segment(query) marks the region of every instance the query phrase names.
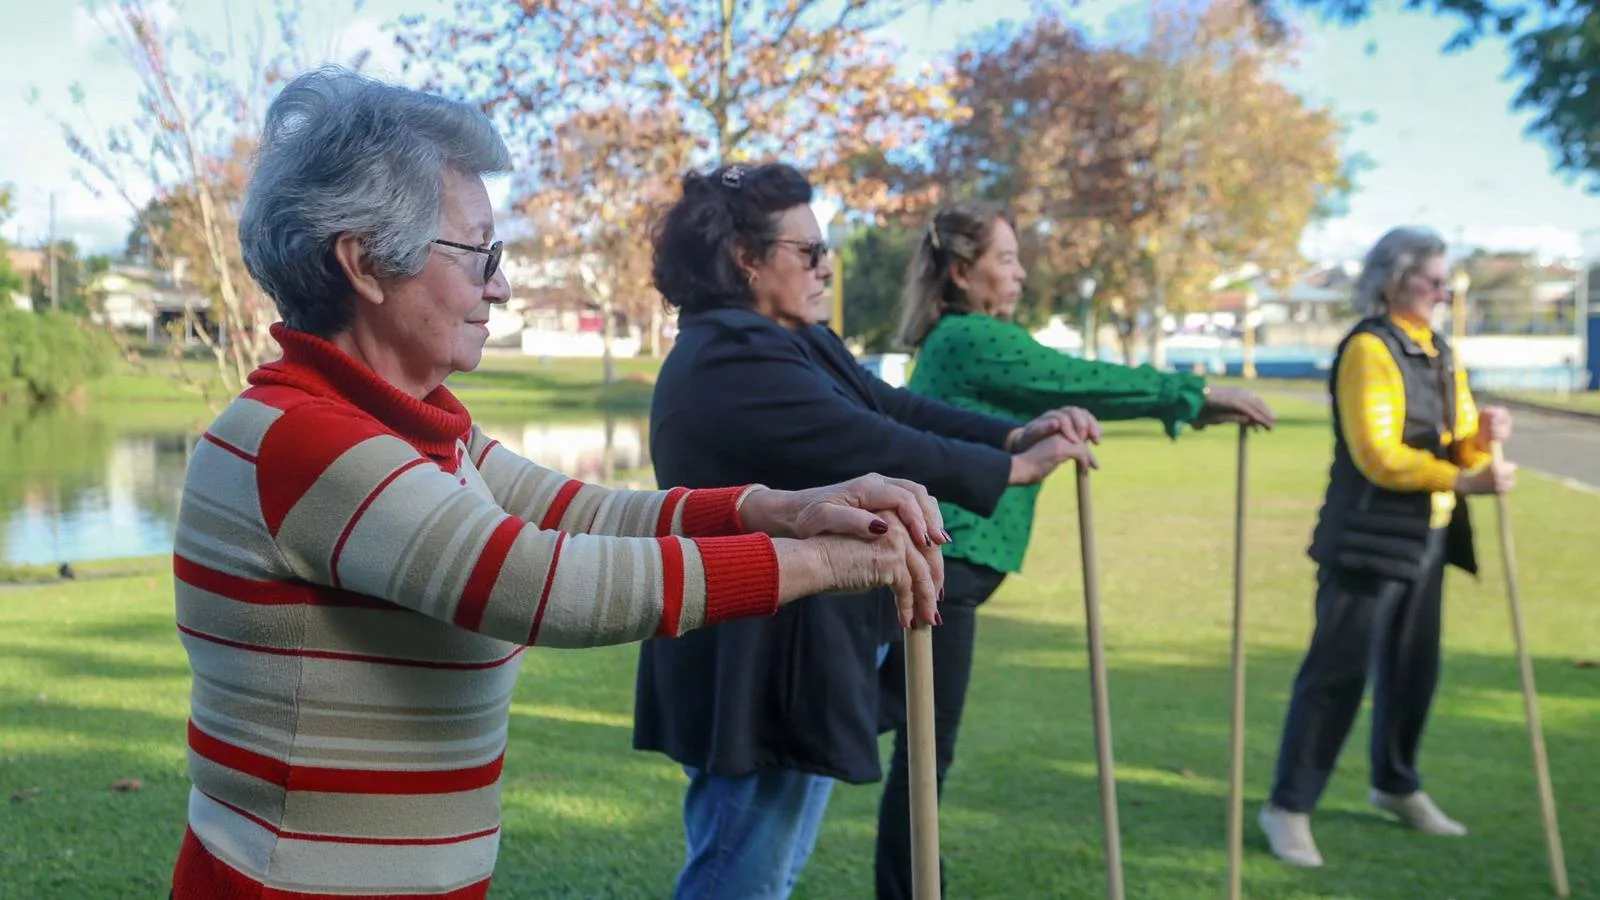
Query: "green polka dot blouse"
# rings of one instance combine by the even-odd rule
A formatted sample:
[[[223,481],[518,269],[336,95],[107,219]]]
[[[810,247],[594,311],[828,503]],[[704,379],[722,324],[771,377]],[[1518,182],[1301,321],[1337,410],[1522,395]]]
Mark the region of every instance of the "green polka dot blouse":
[[[948,314],[932,329],[917,354],[908,390],[969,410],[1025,422],[1049,410],[1065,406],[1083,407],[1101,420],[1153,419],[1162,423],[1168,436],[1176,439],[1181,427],[1197,418],[1204,401],[1205,380],[1195,375],[1163,372],[1147,365],[1137,367],[1081,359],[1039,344],[1023,327],[982,314]],[[953,541],[943,549],[947,555],[1010,573],[1019,572],[1029,543],[1039,485],[1009,487],[992,516],[982,517],[949,503],[939,504]]]

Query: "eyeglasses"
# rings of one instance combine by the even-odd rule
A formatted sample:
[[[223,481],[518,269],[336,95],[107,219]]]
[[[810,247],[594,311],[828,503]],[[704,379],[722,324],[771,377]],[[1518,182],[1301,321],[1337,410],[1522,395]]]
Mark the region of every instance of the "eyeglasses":
[[[807,255],[807,269],[815,269],[819,264],[823,255],[829,253],[830,249],[828,244],[824,241],[802,241],[794,239],[779,238],[774,240],[774,243],[793,245],[802,249]]]
[[[1441,293],[1447,298],[1454,299],[1455,290],[1446,279],[1442,277],[1425,275],[1420,273],[1415,273],[1434,293]]]
[[[490,246],[486,248],[440,239],[434,239],[433,243],[453,248],[487,255],[483,276],[483,280],[486,285],[497,271],[501,261],[503,246],[503,241],[496,241]]]

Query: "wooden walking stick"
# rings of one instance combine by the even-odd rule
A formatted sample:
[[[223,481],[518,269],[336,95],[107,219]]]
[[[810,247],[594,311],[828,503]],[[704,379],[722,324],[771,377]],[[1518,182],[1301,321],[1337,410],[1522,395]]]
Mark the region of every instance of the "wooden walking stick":
[[[1086,617],[1086,634],[1089,652],[1092,701],[1107,872],[1107,897],[1111,900],[1123,900],[1124,892],[1117,807],[1114,764],[1099,604],[1099,595],[1088,466],[1080,461],[1077,465],[1078,506]]]
[[[1515,644],[1520,670],[1525,709],[1525,718],[1534,761],[1552,882],[1556,897],[1568,897],[1568,881],[1537,701],[1531,656],[1527,648],[1521,611],[1507,496],[1501,493],[1496,495],[1500,543]],[[1495,440],[1491,445],[1492,460],[1498,463],[1504,459],[1501,443]]]
[[[1246,440],[1250,435],[1250,426],[1241,423],[1238,427],[1238,482],[1234,503],[1234,724],[1232,724],[1229,791],[1227,795],[1227,898],[1237,900],[1243,885],[1243,853],[1245,849],[1245,486]]]
[[[939,900],[941,894],[938,813],[938,790],[936,769],[932,633],[931,626],[917,623],[905,633],[905,664],[909,790],[912,846],[912,892],[914,900]]]

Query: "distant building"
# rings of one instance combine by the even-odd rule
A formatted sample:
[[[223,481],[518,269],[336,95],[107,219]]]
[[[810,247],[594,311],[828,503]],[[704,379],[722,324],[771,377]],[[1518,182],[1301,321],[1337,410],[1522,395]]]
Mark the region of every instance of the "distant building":
[[[604,319],[597,305],[586,296],[582,287],[585,265],[600,265],[597,257],[542,259],[507,255],[502,265],[512,289],[510,303],[494,310],[489,324],[492,345],[517,347],[523,355],[545,357],[578,357],[597,358],[603,355],[603,333]],[[613,356],[621,358],[638,356],[644,348],[647,331],[631,323],[618,304],[613,323]]]
[[[90,286],[102,299],[99,310],[93,314],[93,320],[120,330],[142,333],[154,344],[170,323],[184,320],[187,313],[202,323],[208,318],[209,301],[198,289],[181,281],[182,269],[174,273],[139,264],[117,263],[96,277]]]

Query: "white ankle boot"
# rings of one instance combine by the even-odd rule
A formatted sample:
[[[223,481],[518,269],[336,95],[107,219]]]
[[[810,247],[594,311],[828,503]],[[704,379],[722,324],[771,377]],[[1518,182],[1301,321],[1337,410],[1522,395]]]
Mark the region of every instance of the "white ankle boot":
[[[1428,834],[1447,836],[1463,836],[1468,832],[1464,825],[1447,817],[1424,792],[1417,791],[1407,795],[1388,794],[1374,789],[1369,793],[1369,803],[1375,807],[1396,816],[1399,820],[1413,828]]]
[[[1309,814],[1290,812],[1268,803],[1262,808],[1258,821],[1269,842],[1273,854],[1283,861],[1292,865],[1311,868],[1322,866],[1323,860],[1314,841],[1309,824]]]

